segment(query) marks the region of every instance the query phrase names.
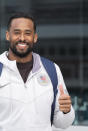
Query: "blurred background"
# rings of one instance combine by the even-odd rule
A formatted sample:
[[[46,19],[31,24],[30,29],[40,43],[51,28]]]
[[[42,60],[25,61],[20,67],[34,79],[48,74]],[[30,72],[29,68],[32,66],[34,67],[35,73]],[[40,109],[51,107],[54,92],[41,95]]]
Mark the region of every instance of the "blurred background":
[[[62,72],[68,91],[72,98],[72,103],[76,112],[76,116],[75,120],[73,124],[76,125],[83,125],[88,126],[88,0],[0,0],[0,54],[4,51],[8,49],[8,44],[5,39],[6,24],[7,24],[8,19],[11,14],[19,11],[30,12],[33,14],[36,20],[37,26],[37,32],[39,36],[38,42],[35,51],[41,55],[46,57],[52,60],[58,64]]]

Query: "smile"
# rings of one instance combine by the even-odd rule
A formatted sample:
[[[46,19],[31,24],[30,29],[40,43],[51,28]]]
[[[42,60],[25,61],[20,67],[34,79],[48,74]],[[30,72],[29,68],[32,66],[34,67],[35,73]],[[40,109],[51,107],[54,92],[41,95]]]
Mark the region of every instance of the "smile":
[[[28,46],[27,45],[26,43],[25,43],[18,43],[17,46],[22,49]]]
[[[24,47],[25,46],[27,46],[27,43],[19,43],[16,45]]]

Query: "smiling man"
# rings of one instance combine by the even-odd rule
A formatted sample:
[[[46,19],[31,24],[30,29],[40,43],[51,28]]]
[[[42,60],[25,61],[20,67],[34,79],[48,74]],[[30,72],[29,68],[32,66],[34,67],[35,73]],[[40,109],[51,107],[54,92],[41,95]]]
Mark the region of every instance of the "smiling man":
[[[9,41],[9,51],[5,51],[4,53],[0,55],[0,62],[3,66],[2,72],[0,78],[0,87],[2,87],[0,90],[0,128],[4,131],[52,131],[51,118],[52,105],[54,97],[53,86],[51,80],[42,63],[40,55],[37,54],[33,52],[34,45],[36,44],[37,40],[36,25],[34,20],[33,17],[28,14],[20,13],[14,15],[9,19],[6,34],[6,40]],[[67,92],[65,84],[60,70],[57,64],[54,63],[55,68],[57,73],[58,83],[57,88],[56,86],[57,92],[56,97],[54,114],[52,123],[55,127],[60,128],[66,128],[72,124],[74,120],[75,114],[74,115],[74,110],[71,103],[71,99]]]
[[[14,18],[10,24],[12,25],[8,25],[8,31],[6,33],[6,38],[10,43],[9,53],[9,57],[13,57],[14,55],[14,58],[10,58],[10,59],[14,59],[15,61],[15,58],[19,63],[20,62],[23,60],[23,64],[24,63],[28,61],[30,61],[32,54],[33,47],[37,40],[37,33],[35,33],[34,26],[34,24],[32,20],[27,18],[16,18],[15,20]],[[16,59],[20,59],[21,60],[18,60]],[[26,56],[26,60],[25,58]],[[30,56],[30,60],[29,58]]]

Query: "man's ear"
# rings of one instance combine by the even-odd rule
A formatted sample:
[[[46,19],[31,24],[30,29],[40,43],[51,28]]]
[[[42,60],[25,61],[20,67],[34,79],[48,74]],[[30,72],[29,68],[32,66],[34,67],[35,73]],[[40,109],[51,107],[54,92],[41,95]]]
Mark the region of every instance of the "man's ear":
[[[34,39],[34,43],[36,43],[38,38],[37,32],[36,34],[35,32]]]
[[[6,31],[6,40],[9,41],[9,33],[10,32]]]

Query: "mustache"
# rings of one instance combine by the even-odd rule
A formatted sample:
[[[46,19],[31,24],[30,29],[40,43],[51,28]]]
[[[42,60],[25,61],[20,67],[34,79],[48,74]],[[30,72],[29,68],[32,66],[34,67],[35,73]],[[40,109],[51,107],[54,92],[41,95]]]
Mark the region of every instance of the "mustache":
[[[26,41],[25,40],[23,41],[19,40],[21,41],[18,41],[15,43],[16,45],[20,43],[24,43],[23,44],[25,43],[27,45],[28,45],[30,44]]]

